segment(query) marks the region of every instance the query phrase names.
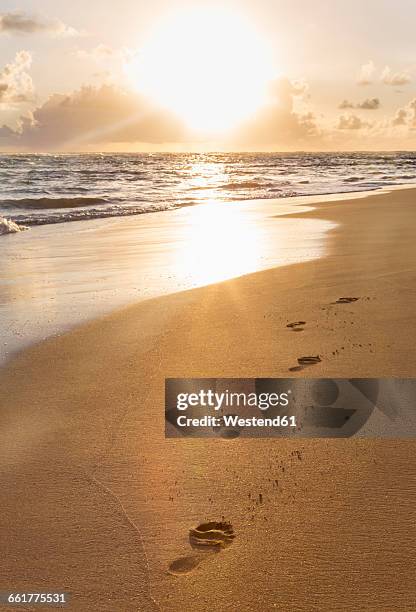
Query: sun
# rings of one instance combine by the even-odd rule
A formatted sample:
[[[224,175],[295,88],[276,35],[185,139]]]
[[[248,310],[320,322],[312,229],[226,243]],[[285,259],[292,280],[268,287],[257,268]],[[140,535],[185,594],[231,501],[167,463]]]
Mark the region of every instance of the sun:
[[[252,115],[266,101],[267,83],[273,78],[269,49],[264,40],[248,20],[236,12],[222,8],[207,7],[184,10],[168,16],[156,26],[138,54],[126,67],[129,76],[138,90],[178,116],[192,129],[199,132],[215,133],[229,130]]]

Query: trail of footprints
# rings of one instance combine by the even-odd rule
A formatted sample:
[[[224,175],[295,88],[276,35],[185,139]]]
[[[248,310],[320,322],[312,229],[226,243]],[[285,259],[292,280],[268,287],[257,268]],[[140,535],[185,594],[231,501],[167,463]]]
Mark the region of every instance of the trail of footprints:
[[[235,535],[232,525],[224,520],[220,522],[210,521],[202,523],[195,528],[190,529],[189,534],[189,540],[190,546],[197,552],[194,554],[186,555],[175,560],[169,566],[168,571],[171,575],[179,576],[188,574],[198,567],[203,560],[208,558],[211,554],[216,554],[233,543]],[[323,362],[319,354],[317,355],[308,355],[297,358],[297,365],[288,369],[290,371],[299,371],[307,367]],[[287,324],[286,327],[293,332],[300,332],[304,331],[307,321],[296,321]],[[364,298],[356,297],[341,297],[331,304],[351,304],[361,299],[369,300],[369,297]],[[263,494],[259,493],[257,503],[262,505],[263,501]],[[301,452],[294,450],[298,459],[302,460]],[[334,356],[339,351],[337,350],[332,353]],[[278,487],[278,480],[273,481]]]
[[[318,354],[316,355],[310,355],[302,356],[297,358],[297,365],[289,368],[289,371],[294,372],[300,371],[307,367],[318,364],[322,362],[322,357]],[[358,297],[339,297],[336,301],[331,303],[331,305],[351,304],[361,299],[364,300],[370,300],[370,297],[366,297],[362,298]],[[291,322],[286,325],[287,328],[294,332],[300,332],[304,331],[306,325],[306,321],[294,321],[296,322]],[[337,349],[331,353],[334,355],[339,354]],[[359,343],[357,346],[362,347]],[[345,349],[341,346],[341,350]],[[373,352],[371,348],[369,352]]]

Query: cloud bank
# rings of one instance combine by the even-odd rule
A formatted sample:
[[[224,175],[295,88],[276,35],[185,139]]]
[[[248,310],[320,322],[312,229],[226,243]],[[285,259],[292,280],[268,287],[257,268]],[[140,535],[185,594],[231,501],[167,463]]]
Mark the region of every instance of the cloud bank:
[[[271,83],[269,103],[232,132],[216,138],[216,143],[211,143],[208,137],[193,133],[170,111],[160,108],[136,92],[122,89],[115,85],[85,86],[66,95],[54,94],[31,112],[22,113],[13,128],[11,123],[0,127],[0,148],[18,151],[68,151],[156,149],[161,150],[190,150],[194,147],[216,146],[230,150],[309,150],[368,147],[375,138],[385,146],[395,138],[412,137],[416,128],[416,99],[399,109],[389,118],[384,117],[374,122],[368,122],[353,111],[358,108],[362,114],[379,109],[379,98],[367,98],[357,103],[346,100],[340,106],[348,112],[335,119],[321,115],[317,118],[309,109],[309,96],[307,86],[283,77]],[[33,85],[28,73],[32,56],[26,51],[21,51],[0,73],[0,109],[33,98]]]
[[[6,126],[0,129],[0,143],[37,150],[60,149],[78,150],[86,145],[113,142],[143,142],[156,143],[181,141],[185,135],[183,126],[167,112],[153,108],[137,94],[122,91],[112,86],[105,85],[98,88],[87,86],[68,95],[54,94],[41,106],[34,110],[31,120],[23,120],[19,130],[11,130]]]
[[[135,92],[122,90],[114,85],[103,85],[99,87],[86,86],[68,95],[54,94],[43,104],[34,110],[30,117],[21,117],[18,129],[12,129],[8,126],[0,127],[0,145],[18,148],[38,150],[81,150],[86,147],[112,143],[199,143],[202,137],[190,132],[178,118],[168,111],[157,107]],[[224,136],[224,142],[229,146],[263,147],[272,144],[287,146],[302,142],[317,135],[318,131],[314,117],[310,112],[295,112],[295,99],[301,99],[306,90],[304,85],[295,83],[287,79],[281,79],[273,83],[270,103],[254,117],[244,123],[234,132]]]

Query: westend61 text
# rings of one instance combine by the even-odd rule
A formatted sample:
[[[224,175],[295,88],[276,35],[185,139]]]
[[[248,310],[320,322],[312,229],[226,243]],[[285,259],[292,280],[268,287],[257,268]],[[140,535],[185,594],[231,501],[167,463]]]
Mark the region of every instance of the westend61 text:
[[[288,416],[277,416],[273,418],[245,417],[241,417],[234,415],[225,415],[221,417],[210,416],[206,415],[200,418],[193,418],[182,415],[177,418],[177,423],[179,427],[227,427],[297,427],[296,418],[294,415]]]

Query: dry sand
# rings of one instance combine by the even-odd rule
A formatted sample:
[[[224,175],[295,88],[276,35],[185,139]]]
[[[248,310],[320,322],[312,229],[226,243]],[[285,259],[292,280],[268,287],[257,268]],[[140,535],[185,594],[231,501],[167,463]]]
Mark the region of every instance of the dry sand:
[[[300,216],[328,219],[339,224],[330,234],[328,255],[322,259],[254,274],[218,284],[144,302],[25,351],[0,372],[3,422],[2,463],[3,483],[1,588],[62,589],[72,592],[71,610],[128,612],[132,610],[201,611],[408,611],[416,609],[415,565],[416,465],[414,441],[394,440],[185,440],[164,438],[164,377],[253,377],[257,376],[410,377],[415,375],[416,250],[414,232],[416,190],[405,189],[341,202],[327,202]],[[204,521],[223,519],[232,524],[237,538],[221,553],[209,555],[187,575],[174,576],[166,572],[171,562],[192,553],[187,532]],[[301,355],[320,355],[323,361],[298,373],[288,373]],[[286,325],[293,320],[307,321],[303,333],[293,333]],[[354,304],[334,304],[339,297],[360,297]]]

